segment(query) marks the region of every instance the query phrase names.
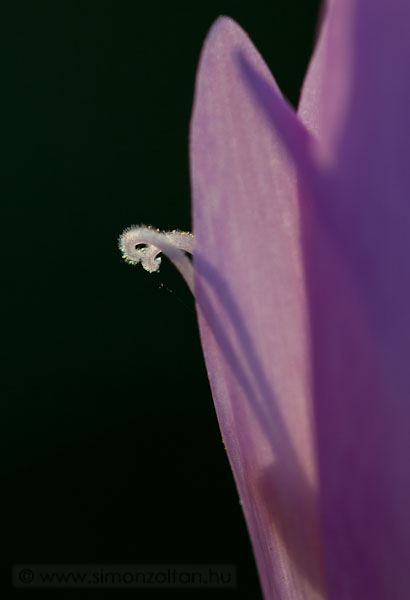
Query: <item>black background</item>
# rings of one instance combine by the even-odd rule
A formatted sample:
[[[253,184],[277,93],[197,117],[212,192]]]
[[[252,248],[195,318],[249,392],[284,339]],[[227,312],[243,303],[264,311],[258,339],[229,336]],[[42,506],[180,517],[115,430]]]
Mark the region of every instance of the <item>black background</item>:
[[[2,480],[2,496],[6,499],[7,563],[145,563],[236,564],[239,587],[233,592],[212,592],[217,597],[260,598],[260,591],[253,556],[233,479],[221,440],[201,352],[193,302],[178,275],[164,260],[160,275],[150,275],[121,261],[116,239],[125,227],[138,222],[166,229],[190,229],[190,202],[188,168],[188,132],[197,62],[206,31],[220,13],[234,17],[249,34],[292,104],[296,103],[314,39],[318,1],[227,2],[211,0],[201,3],[51,0],[1,3],[0,30],[2,70],[1,111],[2,167],[3,291],[4,307],[3,442],[7,463]],[[162,597],[209,597],[210,592],[166,592]],[[154,593],[137,591],[137,598],[153,597]]]

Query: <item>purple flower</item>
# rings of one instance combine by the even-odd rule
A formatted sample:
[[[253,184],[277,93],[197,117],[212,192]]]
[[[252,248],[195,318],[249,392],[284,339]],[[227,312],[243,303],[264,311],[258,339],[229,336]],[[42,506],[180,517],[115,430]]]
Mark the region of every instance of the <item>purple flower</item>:
[[[194,241],[194,283],[201,338],[219,422],[246,518],[266,599],[406,600],[410,598],[410,48],[410,3],[406,0],[332,0],[329,5],[302,92],[297,115],[282,97],[267,67],[245,33],[228,17],[218,19],[209,33],[200,59],[191,127],[191,163]],[[125,256],[134,263],[155,248],[150,270],[158,269],[158,253],[174,243],[179,249],[182,272],[192,278],[192,267],[181,249],[189,251],[192,239],[176,231],[166,239],[152,230],[129,230],[120,238]]]

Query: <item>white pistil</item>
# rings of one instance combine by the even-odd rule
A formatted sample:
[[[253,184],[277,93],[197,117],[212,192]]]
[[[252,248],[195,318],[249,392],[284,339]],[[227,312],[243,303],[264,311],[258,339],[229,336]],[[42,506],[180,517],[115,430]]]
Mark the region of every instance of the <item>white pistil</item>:
[[[192,254],[193,241],[194,237],[191,233],[174,230],[167,232],[162,232],[158,229],[155,229],[148,226],[133,226],[124,230],[119,239],[119,247],[126,262],[133,264],[141,263],[144,269],[150,272],[154,272],[159,270],[161,259],[158,255],[164,253],[179,271],[185,280],[190,290],[194,295],[194,284],[193,267],[185,252]]]

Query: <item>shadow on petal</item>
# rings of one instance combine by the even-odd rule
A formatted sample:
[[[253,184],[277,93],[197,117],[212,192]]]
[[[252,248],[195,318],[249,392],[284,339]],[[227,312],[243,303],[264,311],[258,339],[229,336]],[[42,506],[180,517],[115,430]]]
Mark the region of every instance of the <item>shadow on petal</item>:
[[[226,282],[215,267],[202,256],[194,252],[194,263],[196,274],[196,297],[199,312],[208,324],[227,367],[246,396],[247,405],[235,404],[235,430],[238,434],[237,445],[240,457],[229,454],[241,498],[265,591],[271,589],[272,570],[280,570],[279,561],[284,558],[282,552],[288,556],[292,565],[292,575],[297,580],[306,579],[315,593],[314,597],[320,598],[323,591],[323,575],[319,542],[317,507],[317,493],[309,482],[292,445],[287,429],[277,405],[275,392],[265,373],[252,335]],[[255,449],[255,431],[251,431],[248,416],[249,410],[253,414],[264,439],[256,439],[256,444],[269,444],[274,461],[261,471],[260,466],[249,461],[249,457]],[[281,547],[280,552],[272,552],[272,546]]]
[[[274,88],[273,82],[266,77],[254,67],[243,52],[237,51],[235,57],[245,85],[250,94],[252,102],[261,110],[267,119],[269,125],[278,135],[287,151],[293,158],[299,171],[303,174],[304,180],[309,182],[315,168],[310,157],[311,146],[313,139],[305,127],[295,116],[295,112]]]

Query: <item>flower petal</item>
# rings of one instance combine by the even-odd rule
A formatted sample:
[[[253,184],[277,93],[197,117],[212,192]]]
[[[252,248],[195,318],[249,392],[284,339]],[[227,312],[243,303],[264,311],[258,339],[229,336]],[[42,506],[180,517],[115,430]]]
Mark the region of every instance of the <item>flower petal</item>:
[[[410,446],[410,276],[408,263],[410,254],[410,76],[410,3],[405,0],[334,0],[330,5],[325,27],[305,84],[299,110],[302,120],[318,135],[322,174],[304,223],[305,254],[312,326],[316,412],[326,567],[332,599],[410,599],[410,485],[409,468]]]
[[[191,170],[195,243],[194,250],[195,284],[201,338],[218,418],[243,506],[266,598],[306,599],[321,598],[322,582],[317,514],[317,485],[309,374],[310,357],[307,339],[306,302],[299,232],[298,190],[294,165],[281,138],[300,155],[306,143],[306,133],[280,94],[266,66],[246,35],[232,20],[222,16],[212,27],[202,53],[197,81],[191,129]],[[278,122],[279,134],[272,125]]]

